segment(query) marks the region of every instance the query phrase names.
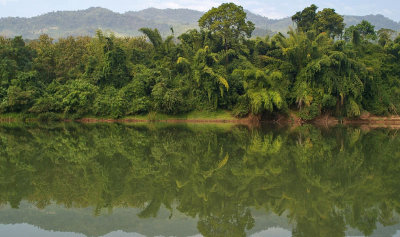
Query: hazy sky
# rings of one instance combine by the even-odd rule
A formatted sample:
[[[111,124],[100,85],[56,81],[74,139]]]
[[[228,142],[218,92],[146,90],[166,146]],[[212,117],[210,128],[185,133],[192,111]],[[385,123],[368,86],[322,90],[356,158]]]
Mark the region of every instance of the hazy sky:
[[[103,7],[120,13],[133,10],[139,10],[150,7],[161,8],[187,8],[205,11],[224,2],[230,1],[212,0],[61,0],[0,0],[0,17],[14,16],[27,17],[34,16],[53,11],[64,10],[73,10],[84,9],[95,6]],[[280,18],[293,15],[296,12],[313,3],[321,8],[334,8],[339,14],[354,15],[381,14],[400,22],[400,0],[316,0],[312,1],[304,0],[230,0],[233,2],[251,11],[270,18]]]

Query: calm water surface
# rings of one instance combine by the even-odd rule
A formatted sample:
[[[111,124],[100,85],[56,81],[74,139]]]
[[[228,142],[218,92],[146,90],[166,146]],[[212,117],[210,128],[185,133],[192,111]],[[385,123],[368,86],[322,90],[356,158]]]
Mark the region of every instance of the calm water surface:
[[[30,124],[0,124],[0,236],[104,236],[111,237],[122,236],[275,236],[280,237],[361,236],[400,237],[400,131],[380,129],[367,131],[359,128],[345,127],[322,129],[311,126],[273,129],[269,127],[253,128],[225,125],[173,125],[157,124],[143,125],[93,124],[85,125],[71,123],[50,125]]]

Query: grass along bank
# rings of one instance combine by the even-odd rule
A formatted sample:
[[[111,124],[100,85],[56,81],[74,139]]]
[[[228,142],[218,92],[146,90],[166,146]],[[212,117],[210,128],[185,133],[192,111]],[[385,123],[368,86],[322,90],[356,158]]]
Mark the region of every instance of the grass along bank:
[[[39,115],[18,113],[12,113],[0,114],[0,122],[15,122],[20,121],[24,122],[35,121],[67,121],[90,122],[159,122],[199,122],[232,123],[247,121],[248,118],[235,118],[230,111],[222,110],[218,111],[195,111],[188,113],[176,115],[169,115],[155,112],[151,112],[147,114],[138,115],[115,118],[98,116],[88,115],[77,118],[73,115],[68,115],[56,113],[44,113]]]
[[[169,115],[155,112],[151,112],[147,114],[128,116],[117,118],[88,115],[80,117],[76,117],[73,115],[68,115],[57,113],[45,113],[37,115],[33,114],[13,113],[0,114],[0,122],[50,122],[54,121],[65,122],[98,123],[111,123],[115,122],[122,123],[147,123],[156,122],[179,123],[212,123],[210,124],[222,123],[255,125],[261,122],[267,122],[279,125],[291,125],[312,124],[331,127],[339,124],[350,125],[356,125],[372,127],[385,127],[400,128],[400,116],[376,116],[368,113],[364,113],[360,116],[355,118],[339,118],[328,115],[322,115],[312,120],[302,120],[296,111],[292,111],[287,115],[282,114],[272,118],[262,118],[259,116],[250,115],[243,118],[238,118],[232,115],[231,111],[222,110],[216,111],[195,111],[188,113],[176,115]]]
[[[234,117],[230,111],[222,110],[217,111],[195,111],[188,113],[176,115],[169,115],[160,113],[152,112],[147,114],[131,116],[115,119],[104,117],[92,117],[90,116],[79,119],[76,121],[83,122],[177,122],[200,123],[245,123],[249,122],[249,118],[240,118]]]

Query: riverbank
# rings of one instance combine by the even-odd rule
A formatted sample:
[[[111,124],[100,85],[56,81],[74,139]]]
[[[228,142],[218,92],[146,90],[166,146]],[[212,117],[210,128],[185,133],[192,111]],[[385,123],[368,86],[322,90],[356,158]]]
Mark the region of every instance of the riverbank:
[[[400,129],[400,116],[387,116],[383,117],[366,114],[366,115],[360,117],[356,119],[350,120],[352,119],[347,119],[343,121],[343,124],[356,125],[358,125],[365,129],[372,128],[387,128]]]
[[[163,114],[151,113],[144,115],[131,116],[117,119],[108,118],[90,117],[85,117],[74,121],[85,123],[111,123],[115,122],[124,123],[141,123],[156,122],[179,123],[221,123],[244,124],[256,124],[260,122],[259,118],[255,116],[249,116],[245,118],[239,118],[235,117],[228,111],[195,111],[187,114],[177,115],[167,115]]]
[[[311,124],[329,127],[341,124],[346,125],[355,125],[374,128],[375,127],[388,127],[400,129],[400,116],[376,116],[366,113],[357,118],[345,118],[341,119],[328,115],[321,116],[313,120],[307,121],[302,120],[294,113],[290,113],[290,115],[282,115],[272,118],[262,118],[258,116],[251,115],[244,118],[239,118],[235,117],[228,111],[195,111],[187,114],[177,115],[170,115],[154,113],[118,118],[87,116],[81,118],[75,119],[71,117],[66,117],[60,114],[47,114],[47,116],[40,115],[38,116],[14,113],[12,114],[0,114],[0,122],[47,122],[52,121],[90,123],[145,123],[154,122],[177,123],[208,123],[212,124],[225,123],[251,125],[253,126],[263,122],[281,125],[291,125],[298,126],[304,124]]]
[[[321,116],[309,122],[317,125],[330,126],[334,126],[339,124],[348,125],[356,125],[364,127],[376,128],[383,127],[400,128],[400,116],[396,115],[388,116],[378,116],[372,115],[368,113],[365,113],[359,117],[355,118],[347,118],[339,119],[331,116],[325,115],[326,116]]]
[[[45,122],[54,121],[67,122],[96,123],[142,123],[157,122],[180,123],[221,123],[244,124],[256,124],[260,122],[260,118],[255,116],[249,116],[245,118],[238,118],[233,116],[229,111],[222,110],[220,111],[195,111],[190,113],[178,115],[170,115],[154,113],[145,114],[141,115],[129,116],[121,118],[100,117],[94,116],[84,116],[81,118],[76,118],[65,116],[61,114],[49,113],[36,116],[32,115],[20,114],[15,113],[11,114],[0,114],[0,122]]]

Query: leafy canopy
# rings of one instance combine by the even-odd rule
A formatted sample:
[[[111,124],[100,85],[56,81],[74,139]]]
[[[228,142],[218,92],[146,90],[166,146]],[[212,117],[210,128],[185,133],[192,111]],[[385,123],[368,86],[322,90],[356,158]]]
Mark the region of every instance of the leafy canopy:
[[[246,36],[250,38],[252,33],[255,28],[254,24],[250,21],[246,21],[246,14],[241,6],[238,6],[233,3],[224,3],[217,8],[213,8],[207,12],[200,18],[198,22],[201,29],[205,29],[215,33],[219,34],[223,37],[226,47],[238,39],[242,39]]]
[[[308,7],[292,16],[292,21],[296,23],[299,31],[307,32],[308,31],[315,30],[317,34],[324,32],[328,34],[331,38],[342,35],[345,26],[343,22],[344,20],[342,16],[336,13],[334,9],[326,8],[321,11],[317,12],[318,7],[313,4],[309,7]]]

